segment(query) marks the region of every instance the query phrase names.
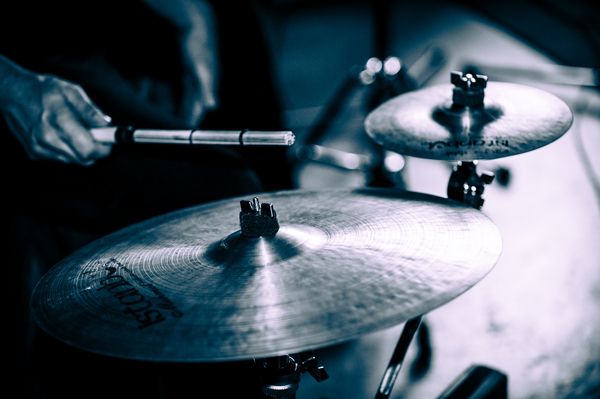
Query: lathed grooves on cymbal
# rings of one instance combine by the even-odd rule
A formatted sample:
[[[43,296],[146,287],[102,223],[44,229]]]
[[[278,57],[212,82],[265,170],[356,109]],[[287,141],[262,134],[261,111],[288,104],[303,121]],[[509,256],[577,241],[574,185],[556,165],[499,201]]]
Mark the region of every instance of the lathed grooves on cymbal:
[[[32,314],[42,328],[58,339],[83,349],[111,356],[154,361],[204,362],[238,360],[300,352],[347,341],[377,330],[393,326],[438,307],[464,292],[487,274],[498,260],[501,250],[501,237],[495,225],[481,212],[454,201],[395,189],[339,189],[323,191],[297,190],[258,194],[259,200],[275,205],[281,229],[275,236],[252,238],[239,235],[239,202],[252,196],[223,200],[170,213],[129,227],[90,244],[63,260],[44,276],[35,289],[31,303]]]
[[[238,231],[221,240],[210,245],[203,254],[210,263],[226,265],[239,265],[266,266],[301,254],[306,251],[316,250],[324,245],[326,238],[320,230],[301,225],[297,226],[283,226],[275,235],[252,239],[244,236]]]
[[[373,140],[387,149],[409,156],[450,161],[467,161],[493,159],[524,153],[551,143],[567,132],[573,122],[573,116],[568,106],[556,96],[540,89],[511,83],[491,82],[486,85],[483,107],[453,107],[452,95],[453,85],[448,84],[438,85],[403,94],[384,103],[369,114],[365,122],[366,131]]]

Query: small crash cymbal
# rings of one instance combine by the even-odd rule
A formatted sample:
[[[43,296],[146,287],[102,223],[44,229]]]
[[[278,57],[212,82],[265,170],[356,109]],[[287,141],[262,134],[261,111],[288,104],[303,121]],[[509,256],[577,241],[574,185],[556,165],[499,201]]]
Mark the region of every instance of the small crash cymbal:
[[[483,106],[475,107],[456,106],[453,102],[453,84],[438,85],[401,95],[385,102],[369,114],[365,122],[366,131],[377,143],[388,149],[405,155],[423,158],[450,161],[468,161],[494,159],[524,153],[546,145],[561,137],[571,126],[573,117],[569,107],[557,97],[545,91],[531,87],[511,83],[491,82],[486,86]]]
[[[275,205],[280,228],[274,235],[251,238],[241,234],[239,216],[241,198],[227,199],[174,212],[134,225],[89,244],[57,264],[36,286],[31,301],[32,314],[39,325],[57,339],[88,351],[117,357],[155,361],[207,362],[240,360],[299,352],[340,343],[380,329],[391,327],[446,303],[472,286],[487,274],[498,260],[501,250],[501,237],[494,223],[480,212],[457,202],[428,195],[389,189],[329,190],[325,191],[297,190],[260,194],[260,200]]]

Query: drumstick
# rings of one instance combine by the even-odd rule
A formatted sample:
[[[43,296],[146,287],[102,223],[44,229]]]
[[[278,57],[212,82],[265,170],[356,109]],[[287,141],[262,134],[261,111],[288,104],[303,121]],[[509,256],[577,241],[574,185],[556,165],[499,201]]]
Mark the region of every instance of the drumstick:
[[[147,143],[170,144],[205,145],[265,145],[290,146],[294,144],[295,138],[294,134],[290,131],[253,131],[243,130],[239,131],[219,130],[164,130],[138,129],[128,126],[96,128],[90,129],[93,137],[97,141],[107,143]]]

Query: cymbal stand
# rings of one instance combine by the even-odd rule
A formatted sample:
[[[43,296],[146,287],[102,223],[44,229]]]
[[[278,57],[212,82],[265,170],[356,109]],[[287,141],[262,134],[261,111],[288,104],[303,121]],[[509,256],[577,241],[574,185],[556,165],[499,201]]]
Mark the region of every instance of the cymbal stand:
[[[372,154],[366,155],[352,153],[318,145],[339,112],[342,106],[357,87],[366,86],[370,89],[368,102],[370,110],[387,99],[405,92],[417,89],[423,85],[445,62],[445,56],[442,50],[436,47],[432,47],[427,49],[415,63],[406,69],[400,60],[395,57],[388,57],[384,62],[374,57],[370,59],[361,67],[357,66],[353,67],[342,85],[334,95],[332,100],[325,108],[303,141],[304,145],[297,146],[296,155],[298,160],[316,162],[350,171],[359,171],[367,174],[367,185],[373,187],[391,187],[395,186],[403,188],[401,183],[394,179],[396,173],[402,168],[404,160],[400,154],[396,154],[379,147],[372,147]]]
[[[483,205],[484,200],[482,196],[485,184],[490,184],[494,179],[494,174],[490,172],[484,172],[478,176],[476,169],[478,161],[460,161],[453,169],[449,181],[447,192],[448,198],[453,199],[466,204],[476,209],[481,209]],[[451,72],[451,82],[456,86],[453,90],[453,101],[452,108],[460,111],[467,107],[483,107],[484,92],[487,82],[487,76],[481,75],[464,74],[459,72]]]
[[[316,146],[321,140],[353,92],[360,87],[367,87],[371,90],[368,100],[368,106],[370,110],[386,99],[415,89],[414,81],[410,78],[400,60],[395,57],[389,57],[383,61],[373,56],[362,66],[356,66],[351,69],[343,83],[334,95],[330,103],[325,106],[316,123],[312,126],[305,139],[304,144],[297,149],[297,155],[300,161],[315,161],[347,169],[356,169],[356,167],[346,168],[346,157],[360,157],[360,155],[348,153],[320,146]],[[394,185],[384,172],[383,163],[383,149],[374,148],[374,156],[361,156],[369,159],[368,163],[362,165],[361,169],[368,174],[368,186],[390,187]]]
[[[459,161],[454,168],[449,181],[447,192],[448,198],[462,202],[476,209],[481,209],[483,205],[484,200],[482,196],[485,184],[489,184],[496,178],[492,172],[484,172],[479,176],[476,171],[477,161]]]
[[[470,162],[460,162],[451,175],[448,187],[448,197],[462,202],[475,208],[480,209],[484,201],[482,197],[483,186],[492,182],[494,175],[489,172],[485,172],[481,176],[476,173],[477,160]],[[409,345],[413,337],[418,330],[421,323],[422,315],[407,321],[379,387],[375,399],[387,399],[391,393],[392,389],[401,367]],[[483,106],[483,90],[487,81],[487,77],[479,75],[474,77],[470,74],[464,75],[458,72],[452,72],[451,81],[456,86],[453,92],[453,103],[452,108],[459,112],[468,106],[473,107]]]
[[[262,396],[265,398],[288,398],[295,399],[299,385],[301,373],[308,372],[316,381],[321,382],[330,377],[322,366],[319,366],[313,351],[306,351],[293,356],[285,355],[257,360],[260,371],[260,380]]]
[[[392,187],[398,185],[391,175],[394,171],[387,170],[385,164],[385,150],[377,146],[373,148],[374,156],[362,156],[324,147],[314,148],[321,140],[353,92],[360,87],[366,87],[370,89],[368,104],[369,111],[390,98],[419,88],[445,64],[445,54],[441,49],[434,47],[428,48],[424,54],[408,69],[398,57],[388,56],[389,18],[390,0],[377,0],[372,2],[374,50],[376,56],[369,59],[364,65],[351,68],[345,79],[312,126],[304,141],[304,145],[298,147],[297,154],[300,161],[315,161],[350,170],[360,170],[367,173],[367,185],[373,187]],[[354,162],[349,162],[352,166],[348,167],[347,158],[366,158],[368,162],[362,162],[359,168]]]
[[[393,387],[402,365],[410,343],[413,337],[418,330],[421,323],[422,315],[407,321],[401,335],[398,343],[391,358],[383,377],[376,395],[374,399],[386,399],[390,396]]]
[[[261,393],[263,398],[295,398],[299,385],[301,373],[308,372],[319,382],[327,379],[328,375],[322,366],[319,366],[313,351],[306,351],[293,356],[285,355],[260,359],[255,362],[259,368]],[[251,201],[241,200],[240,204],[241,210],[239,214],[241,234],[246,237],[254,238],[273,235],[277,233],[280,227],[275,209],[271,203],[260,203],[259,199],[255,197]]]

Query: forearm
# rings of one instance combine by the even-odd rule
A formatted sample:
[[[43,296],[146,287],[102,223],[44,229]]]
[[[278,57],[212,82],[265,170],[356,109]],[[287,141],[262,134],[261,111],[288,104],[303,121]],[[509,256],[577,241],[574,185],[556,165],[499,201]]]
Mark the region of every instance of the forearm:
[[[140,0],[156,13],[169,21],[178,31],[178,41],[183,69],[182,75],[183,87],[182,99],[179,116],[190,126],[197,126],[206,111],[217,107],[218,102],[217,97],[217,87],[219,78],[218,51],[218,33],[216,16],[210,3],[202,0]]]
[[[209,3],[202,0],[139,0],[156,13],[170,22],[181,32],[187,32],[197,25],[203,18],[202,13],[212,13],[212,9]]]

